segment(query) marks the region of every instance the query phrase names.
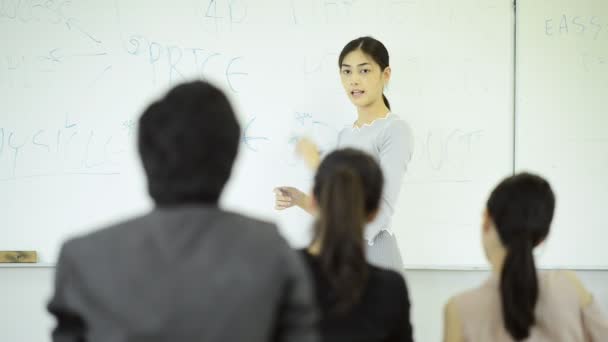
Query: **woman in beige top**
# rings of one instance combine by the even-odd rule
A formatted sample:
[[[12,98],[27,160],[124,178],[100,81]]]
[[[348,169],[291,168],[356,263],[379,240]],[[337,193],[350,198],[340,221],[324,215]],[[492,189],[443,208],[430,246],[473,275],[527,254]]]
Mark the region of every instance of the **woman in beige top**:
[[[521,173],[503,180],[490,195],[483,218],[482,231],[483,244],[487,258],[492,266],[493,274],[487,282],[480,287],[463,293],[450,299],[445,308],[444,341],[490,341],[494,342],[511,341],[547,342],[608,341],[608,320],[602,315],[592,297],[573,272],[557,271],[537,273],[532,250],[547,237],[554,212],[555,198],[550,186],[545,180],[538,176],[526,173]]]

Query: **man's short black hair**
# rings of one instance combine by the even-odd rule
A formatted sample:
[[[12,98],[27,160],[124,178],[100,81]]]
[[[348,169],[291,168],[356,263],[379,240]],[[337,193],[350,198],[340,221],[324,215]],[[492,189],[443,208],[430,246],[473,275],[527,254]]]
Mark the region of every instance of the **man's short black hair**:
[[[171,205],[187,203],[217,203],[225,184],[229,178],[237,152],[240,138],[240,127],[231,105],[223,92],[209,83],[201,81],[194,81],[176,86],[161,99],[151,104],[145,111],[139,120],[138,147],[143,166],[147,175],[149,193],[157,205]]]

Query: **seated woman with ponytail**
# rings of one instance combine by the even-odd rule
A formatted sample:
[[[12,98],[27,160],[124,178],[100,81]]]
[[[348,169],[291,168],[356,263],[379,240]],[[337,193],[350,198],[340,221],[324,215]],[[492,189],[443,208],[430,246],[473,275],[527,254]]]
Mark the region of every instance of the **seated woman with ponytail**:
[[[313,200],[317,215],[313,240],[310,246],[302,252],[311,269],[315,285],[317,299],[322,313],[320,328],[323,341],[340,342],[366,341],[375,342],[412,341],[412,330],[409,319],[410,306],[406,285],[402,275],[394,271],[373,266],[366,261],[364,231],[367,222],[371,221],[378,210],[383,184],[382,172],[376,161],[370,156],[360,151],[352,149],[341,149],[328,154],[319,166],[314,180]]]
[[[507,341],[550,342],[608,341],[608,320],[602,316],[593,298],[572,272],[558,271],[537,272],[532,250],[547,238],[554,212],[555,198],[549,183],[537,175],[522,173],[503,180],[491,193],[484,213],[482,227],[483,244],[487,258],[492,266],[493,273],[489,280],[480,287],[452,298],[446,306],[444,338],[446,342],[464,341],[497,342]]]

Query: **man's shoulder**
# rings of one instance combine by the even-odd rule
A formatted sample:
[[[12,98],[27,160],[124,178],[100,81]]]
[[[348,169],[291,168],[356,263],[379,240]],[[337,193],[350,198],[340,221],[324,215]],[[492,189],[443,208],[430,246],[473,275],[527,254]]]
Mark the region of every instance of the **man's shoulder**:
[[[256,218],[242,214],[228,211],[220,211],[221,220],[217,223],[225,233],[232,236],[236,236],[241,239],[259,243],[266,243],[270,244],[277,243],[284,243],[285,241],[279,231],[277,226],[273,223],[262,219]]]
[[[73,258],[103,260],[105,255],[113,259],[120,256],[115,254],[130,255],[130,250],[140,248],[150,239],[161,238],[172,240],[173,231],[177,240],[179,234],[190,228],[191,233],[195,230],[208,231],[208,234],[191,234],[193,238],[202,240],[207,239],[221,248],[221,244],[231,241],[238,245],[246,245],[252,248],[275,248],[288,245],[273,223],[241,214],[217,209],[205,210],[179,210],[170,212],[154,210],[146,214],[138,216],[68,239],[62,246],[62,253]]]
[[[107,226],[95,229],[69,238],[62,243],[58,262],[65,262],[69,259],[71,263],[78,263],[83,262],[90,263],[92,259],[107,259],[102,256],[106,254],[110,260],[113,256],[118,258],[117,251],[121,250],[122,246],[128,245],[133,242],[133,237],[138,235],[133,233],[146,226],[146,222],[151,220],[151,213],[138,216],[113,223]]]

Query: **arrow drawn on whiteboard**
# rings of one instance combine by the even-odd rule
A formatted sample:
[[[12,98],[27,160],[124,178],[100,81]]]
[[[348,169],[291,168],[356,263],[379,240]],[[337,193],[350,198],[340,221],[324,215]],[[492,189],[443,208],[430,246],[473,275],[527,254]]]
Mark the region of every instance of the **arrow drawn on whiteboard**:
[[[77,24],[77,19],[75,18],[70,18],[66,20],[66,25],[70,31],[73,27],[80,32],[85,35],[90,39],[97,43],[97,44],[101,44],[102,42],[94,37],[92,35],[87,32]]]
[[[55,48],[55,49],[50,50],[47,56],[40,56],[41,59],[45,59],[56,63],[61,63],[64,57],[63,55],[59,55],[58,53],[60,50],[59,48]]]
[[[109,54],[105,51],[97,52],[86,52],[70,53],[67,51],[65,51],[69,49],[57,48],[53,48],[55,49],[50,50],[47,55],[38,56],[38,59],[42,61],[47,61],[57,63],[61,63],[65,60],[69,58],[78,57],[97,57],[106,56]]]
[[[110,64],[109,66],[105,67],[103,71],[97,76],[93,79],[93,80],[89,85],[89,87],[91,87],[99,81],[112,67]]]
[[[65,115],[64,126],[64,128],[72,128],[78,125],[77,124],[76,122],[69,123],[72,122],[69,119],[69,115],[67,112]]]
[[[0,178],[0,182],[8,182],[22,180],[41,178],[49,178],[54,177],[58,178],[60,177],[83,176],[113,176],[120,175],[120,172],[103,172],[85,171],[80,172],[62,172],[43,174],[35,174],[9,177],[5,178]]]

